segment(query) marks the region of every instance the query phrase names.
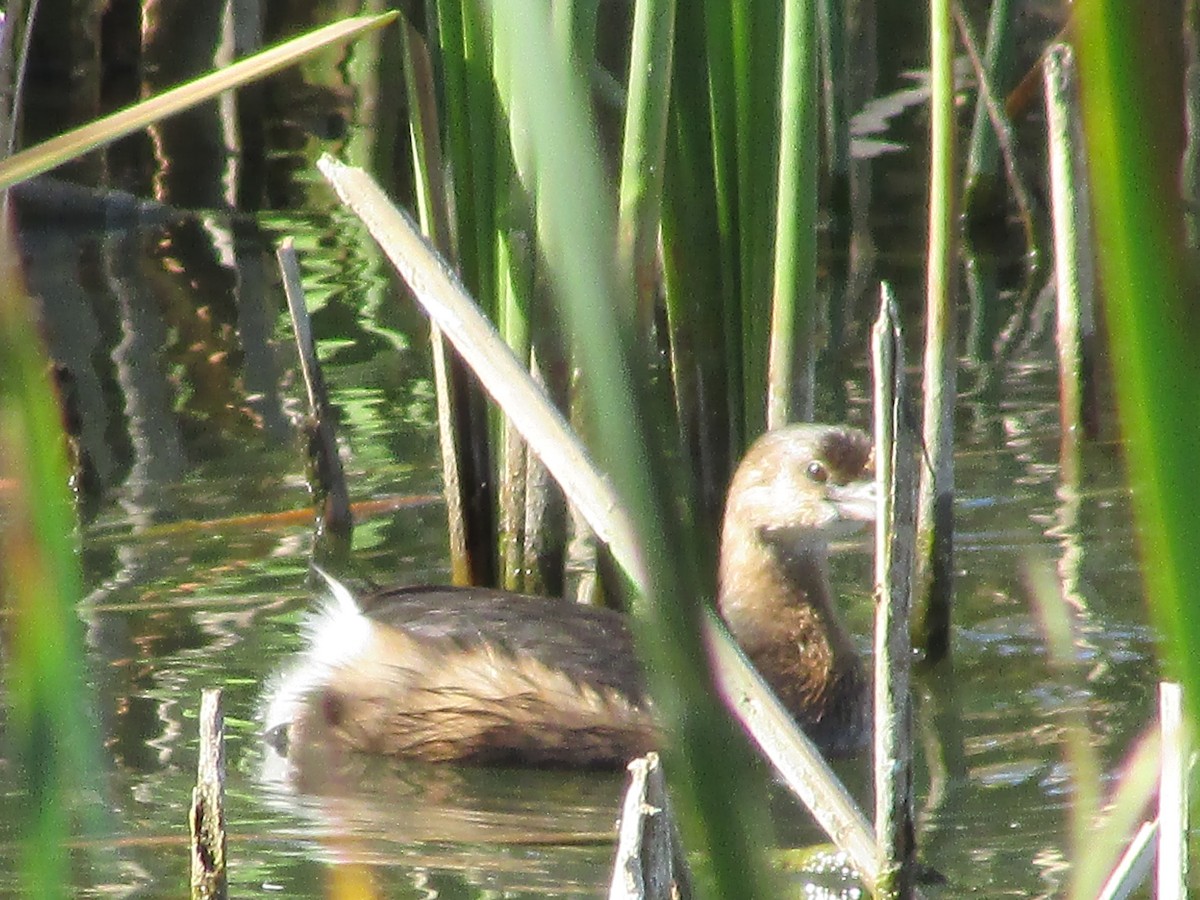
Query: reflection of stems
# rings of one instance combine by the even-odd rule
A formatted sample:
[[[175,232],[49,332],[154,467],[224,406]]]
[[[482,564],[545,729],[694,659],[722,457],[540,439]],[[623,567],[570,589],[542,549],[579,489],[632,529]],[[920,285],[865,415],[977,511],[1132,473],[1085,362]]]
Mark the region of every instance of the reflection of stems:
[[[1076,458],[1072,463],[1062,462],[1063,482],[1056,491],[1061,502],[1057,508],[1057,523],[1047,531],[1047,535],[1058,539],[1063,549],[1058,564],[1058,570],[1063,597],[1074,609],[1081,613],[1087,610],[1088,605],[1081,588],[1081,574],[1083,554],[1083,544],[1079,521],[1082,502],[1079,480],[1078,446],[1072,449]],[[1074,472],[1073,477],[1068,477],[1068,472]]]
[[[929,783],[919,818],[922,851],[925,859],[939,856],[933,849],[933,839],[938,836],[938,824],[947,818],[938,814],[952,805],[956,788],[968,784],[968,772],[961,709],[956,689],[957,681],[951,664],[948,660],[933,668],[925,668],[919,681],[922,689],[922,714],[918,719]],[[953,832],[948,837],[954,839]]]

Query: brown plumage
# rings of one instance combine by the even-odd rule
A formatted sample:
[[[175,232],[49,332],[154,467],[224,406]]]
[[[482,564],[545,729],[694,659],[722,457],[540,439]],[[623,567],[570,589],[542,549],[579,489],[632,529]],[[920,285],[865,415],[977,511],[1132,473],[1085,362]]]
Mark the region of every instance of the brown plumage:
[[[265,715],[268,737],[279,748],[319,742],[369,752],[431,760],[542,765],[617,766],[657,745],[658,735],[625,617],[615,612],[488,589],[417,587],[382,590],[357,602],[343,585],[327,576],[334,599],[311,624],[310,647],[277,684]],[[826,752],[843,753],[859,748],[866,734],[867,688],[851,639],[832,604],[827,574],[828,540],[874,516],[874,495],[869,482],[869,440],[857,429],[796,424],[764,435],[748,452],[731,483],[723,528],[720,573],[720,610],[742,647],[805,730]]]

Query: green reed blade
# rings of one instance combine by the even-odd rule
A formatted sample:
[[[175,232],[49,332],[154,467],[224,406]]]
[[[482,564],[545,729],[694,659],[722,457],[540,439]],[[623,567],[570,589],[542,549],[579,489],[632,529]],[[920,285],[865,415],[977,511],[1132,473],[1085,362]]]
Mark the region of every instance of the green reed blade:
[[[1196,314],[1196,272],[1186,273],[1179,168],[1183,152],[1182,43],[1176,7],[1169,3],[1126,4],[1115,0],[1084,0],[1075,7],[1076,40],[1100,267],[1105,290],[1120,419],[1126,445],[1147,597],[1168,645],[1168,658],[1180,680],[1195,722],[1200,705],[1200,581],[1200,481],[1194,476],[1200,435],[1200,318]]]
[[[89,748],[95,745],[82,672],[83,642],[75,607],[83,595],[77,548],[77,524],[69,488],[66,442],[45,353],[33,319],[32,307],[15,267],[16,256],[5,241],[0,250],[0,528],[0,569],[6,642],[3,675],[7,709],[4,735],[19,794],[5,802],[21,840],[18,867],[21,888],[31,897],[67,896],[70,879],[68,852],[72,821],[99,775]]]
[[[797,336],[804,334],[816,293],[816,262],[818,131],[817,37],[815,4],[809,0],[785,0],[782,43],[781,111],[774,256],[768,374],[767,428],[779,427],[789,421],[793,398],[793,367],[796,360]]]

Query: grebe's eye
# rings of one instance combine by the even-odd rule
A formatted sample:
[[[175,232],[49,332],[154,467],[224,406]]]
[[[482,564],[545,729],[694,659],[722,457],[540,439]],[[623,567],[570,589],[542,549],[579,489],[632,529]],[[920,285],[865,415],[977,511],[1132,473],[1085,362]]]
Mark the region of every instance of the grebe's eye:
[[[819,484],[823,484],[829,479],[829,473],[827,468],[822,462],[815,460],[808,464],[806,471],[807,476],[814,482]]]

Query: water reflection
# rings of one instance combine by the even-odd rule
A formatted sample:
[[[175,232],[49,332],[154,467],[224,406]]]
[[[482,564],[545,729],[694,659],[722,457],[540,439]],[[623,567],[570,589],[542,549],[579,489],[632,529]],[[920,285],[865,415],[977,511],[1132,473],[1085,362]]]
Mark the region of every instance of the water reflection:
[[[303,836],[317,845],[319,857],[335,865],[398,866],[417,882],[433,871],[459,874],[467,883],[494,890],[546,893],[555,896],[599,896],[607,875],[624,777],[614,773],[579,773],[477,768],[393,762],[351,754],[338,757],[286,759],[267,747],[260,775],[265,804],[302,822]]]

